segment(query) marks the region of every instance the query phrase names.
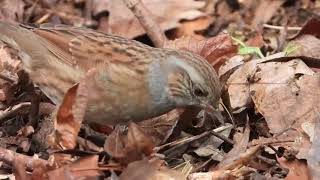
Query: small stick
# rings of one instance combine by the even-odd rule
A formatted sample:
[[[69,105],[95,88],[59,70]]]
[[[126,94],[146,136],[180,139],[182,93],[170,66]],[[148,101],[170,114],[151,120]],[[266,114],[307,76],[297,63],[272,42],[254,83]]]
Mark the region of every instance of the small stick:
[[[268,25],[270,24],[263,24],[263,27],[271,29],[273,29],[282,30],[286,28],[282,26]],[[287,30],[294,31],[299,31],[303,28],[301,27],[286,27]]]
[[[201,134],[194,136],[181,139],[165,144],[161,146],[155,147],[155,151],[158,151],[166,147],[168,147],[192,142],[201,138],[210,135],[208,134],[212,134],[217,137],[233,145],[234,144],[232,140],[222,135],[218,134],[218,132],[220,132],[228,128],[233,127],[230,125],[226,125],[228,126],[223,126],[210,131],[207,131]]]
[[[17,163],[23,163],[25,164],[27,169],[29,170],[33,170],[34,168],[39,166],[39,165],[44,167],[48,165],[48,162],[45,160],[28,156],[14,152],[15,151],[8,150],[1,147],[0,148],[0,161],[4,161],[6,163],[10,165],[12,165],[16,162]]]
[[[12,107],[10,107],[2,111],[0,111],[0,123],[1,125],[4,121],[5,123],[5,118],[7,118],[7,117],[16,113],[20,110],[24,108],[30,107],[31,105],[31,103],[29,102],[25,102],[18,104]]]
[[[233,125],[234,127],[235,125],[235,121],[232,115],[228,109],[224,104],[223,102],[221,103],[220,103],[223,107],[227,113]]]
[[[256,146],[269,145],[274,144],[278,144],[282,143],[280,144],[287,143],[292,143],[295,141],[293,140],[287,139],[283,140],[279,140],[271,138],[272,139],[269,139],[264,142],[255,142],[251,143],[253,142],[249,143],[248,147],[249,145],[249,147]]]
[[[144,5],[141,1],[142,0],[122,0],[133,13],[137,18],[142,26],[145,30],[148,35],[155,45],[157,47],[163,47],[164,43],[167,39],[164,34],[159,25],[151,18],[152,16],[150,12]]]
[[[37,23],[35,24],[41,24],[45,22],[52,14],[51,12],[47,13],[35,22]]]

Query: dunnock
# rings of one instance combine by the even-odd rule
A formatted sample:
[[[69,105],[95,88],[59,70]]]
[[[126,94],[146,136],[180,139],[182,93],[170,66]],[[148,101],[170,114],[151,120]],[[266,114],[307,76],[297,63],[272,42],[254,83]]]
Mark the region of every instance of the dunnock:
[[[96,72],[90,81],[90,91],[85,117],[86,121],[102,124],[109,124],[124,123],[130,121],[139,121],[161,115],[177,107],[195,106],[203,108],[209,111],[213,111],[218,108],[221,88],[217,74],[211,65],[204,59],[198,55],[186,51],[169,49],[154,48],[135,41],[85,28],[81,28],[63,25],[52,25],[46,24],[39,27],[31,27],[0,22],[0,40],[19,50],[25,71],[29,73],[31,80],[56,104],[61,103],[65,92],[84,77],[88,70],[95,68]]]

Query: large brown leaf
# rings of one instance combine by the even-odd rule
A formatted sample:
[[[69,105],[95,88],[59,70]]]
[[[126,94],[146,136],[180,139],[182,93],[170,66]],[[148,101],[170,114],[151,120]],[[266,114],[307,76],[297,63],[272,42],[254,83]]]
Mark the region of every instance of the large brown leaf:
[[[204,14],[200,11],[198,9],[203,7],[205,3],[203,2],[192,0],[184,0],[183,3],[179,0],[142,0],[142,1],[151,14],[156,23],[160,25],[163,30],[166,30],[174,28],[178,26],[180,20],[185,19],[189,20],[194,19],[203,15]],[[131,38],[144,34],[145,32],[138,20],[130,10],[125,5],[122,0],[110,0],[108,1],[95,1],[94,7],[96,8],[95,12],[99,11],[108,10],[110,13],[110,25],[111,33],[119,35],[126,37]]]

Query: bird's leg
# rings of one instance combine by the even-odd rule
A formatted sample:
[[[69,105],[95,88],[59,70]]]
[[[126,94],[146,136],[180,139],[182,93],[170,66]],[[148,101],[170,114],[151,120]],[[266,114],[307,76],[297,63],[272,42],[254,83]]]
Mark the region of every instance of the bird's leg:
[[[30,102],[31,100],[31,105],[29,114],[28,115],[28,121],[27,125],[31,126],[35,128],[37,127],[39,118],[39,114],[40,96],[40,92],[38,92],[34,87],[32,83],[31,86],[31,87],[29,92],[31,97]]]
[[[22,70],[23,71],[18,71],[17,74],[19,78],[19,82],[18,83],[21,87],[21,88],[26,90],[27,93],[30,97],[31,106],[30,109],[28,116],[28,121],[27,126],[31,126],[34,128],[36,128],[38,124],[39,114],[40,96],[40,92],[37,90],[36,89],[33,84],[29,77],[29,76],[26,72]]]

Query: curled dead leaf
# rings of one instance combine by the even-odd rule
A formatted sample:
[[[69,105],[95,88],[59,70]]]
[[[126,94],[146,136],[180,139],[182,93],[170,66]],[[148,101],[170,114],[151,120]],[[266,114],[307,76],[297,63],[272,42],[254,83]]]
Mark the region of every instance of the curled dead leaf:
[[[178,121],[182,112],[177,109],[175,109],[161,116],[157,117],[147,120],[139,122],[138,125],[141,127],[142,131],[149,135],[153,140],[153,142],[157,145],[159,145],[165,142],[169,137],[172,133],[173,129],[175,128]]]
[[[152,16],[156,23],[160,25],[161,29],[166,30],[174,28],[178,26],[180,20],[185,19],[191,20],[204,15],[199,9],[204,7],[205,3],[200,1],[190,0],[186,0],[182,3],[178,0],[140,0],[146,7],[150,12]],[[110,20],[110,28],[112,33],[123,36],[129,38],[133,38],[140,35],[144,34],[145,32],[140,23],[133,14],[126,6],[122,1],[115,0],[111,0],[104,4],[104,9],[108,10],[110,14],[109,18]],[[100,11],[102,11],[103,7],[99,7]],[[94,2],[99,2],[98,0]],[[122,25],[126,24],[126,26]]]
[[[87,100],[88,90],[87,83],[92,77],[95,73],[95,69],[91,69],[93,70],[89,70],[84,79],[79,83],[70,88],[65,95],[62,104],[60,105],[56,114],[56,118],[54,124],[54,128],[55,130],[52,141],[54,147],[60,149],[60,148],[65,149],[73,149],[76,145],[76,140],[84,117],[88,99]]]
[[[112,157],[124,164],[127,164],[134,161],[141,160],[144,156],[148,156],[153,152],[154,144],[150,136],[146,135],[141,129],[139,126],[133,123],[130,123],[129,126],[127,134],[122,130],[121,132],[120,126],[117,126],[116,128],[110,135],[107,139],[104,146],[105,151]]]
[[[312,18],[308,21],[306,23],[298,33],[289,39],[294,39],[300,37],[298,36],[307,35],[311,35],[317,38],[320,38],[320,30],[319,32],[320,24],[320,20],[318,18],[314,17]]]
[[[62,104],[60,105],[57,113],[56,120],[54,126],[55,131],[54,134],[54,142],[53,146],[57,148],[63,147],[61,148],[64,149],[73,149],[76,145],[76,138],[80,129],[81,124],[81,120],[80,122],[74,118],[74,116],[72,112],[72,106],[73,106],[75,102],[76,92],[78,88],[79,84],[77,84],[68,90],[64,97]]]
[[[237,45],[234,44],[230,35],[223,33],[208,39],[196,39],[192,37],[184,37],[177,39],[173,41],[169,41],[165,43],[164,47],[174,49],[178,49],[190,51],[194,53],[198,54],[203,57],[211,64],[217,69],[229,58],[237,54],[238,49]]]

